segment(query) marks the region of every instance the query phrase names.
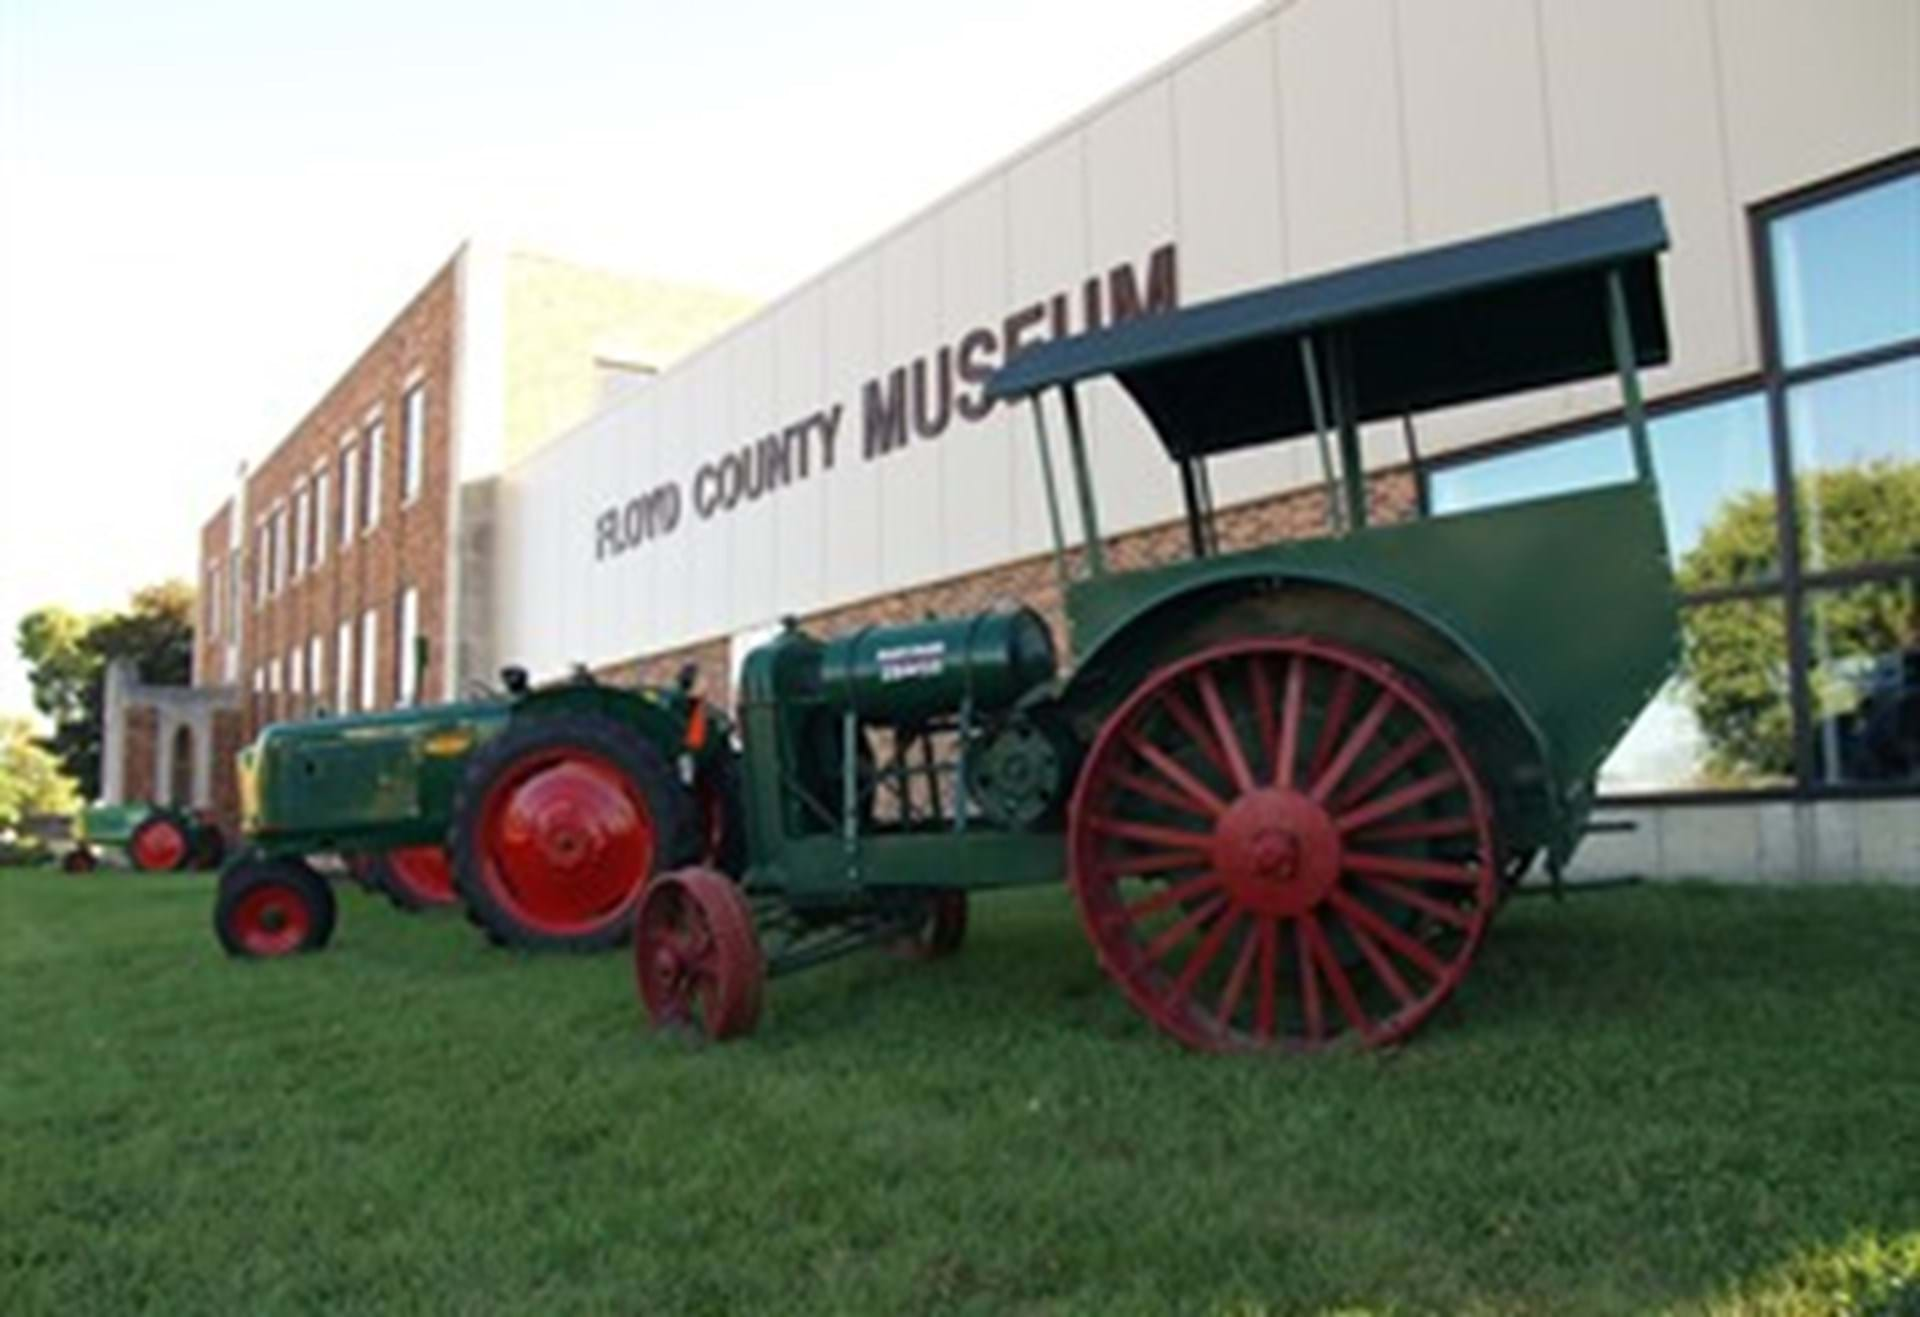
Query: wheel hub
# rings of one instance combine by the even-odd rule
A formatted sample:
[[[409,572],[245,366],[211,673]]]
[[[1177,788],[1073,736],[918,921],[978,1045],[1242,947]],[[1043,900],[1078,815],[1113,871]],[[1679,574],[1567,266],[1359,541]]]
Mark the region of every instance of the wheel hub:
[[[1270,915],[1294,915],[1318,903],[1339,877],[1342,853],[1337,831],[1327,811],[1303,794],[1288,790],[1267,788],[1245,793],[1222,814],[1214,827],[1213,862],[1237,904]]]

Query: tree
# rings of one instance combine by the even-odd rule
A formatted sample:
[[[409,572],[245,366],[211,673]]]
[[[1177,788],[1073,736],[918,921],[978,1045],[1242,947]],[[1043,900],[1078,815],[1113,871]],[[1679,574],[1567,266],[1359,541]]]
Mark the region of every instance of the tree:
[[[81,802],[72,781],[62,774],[57,760],[35,739],[33,726],[26,718],[0,717],[0,828],[16,827],[27,816],[38,814],[72,814]]]
[[[35,706],[54,723],[54,731],[44,744],[86,798],[96,798],[100,790],[105,665],[113,659],[132,659],[142,682],[153,684],[186,684],[191,678],[194,596],[191,585],[175,580],[137,590],[124,611],[83,617],[59,606],[42,607],[21,618],[17,631],[17,650],[27,664]]]
[[[1794,766],[1785,609],[1774,596],[1693,606],[1684,612],[1682,674],[1687,698],[1709,744],[1708,776],[1722,782],[1741,782],[1790,776]],[[1855,467],[1815,472],[1801,478],[1795,491],[1801,561],[1806,567],[1920,559],[1920,462],[1881,461]],[[1856,668],[1868,658],[1920,649],[1920,607],[1912,582],[1878,582],[1810,593],[1804,623],[1823,662],[1812,675],[1813,715],[1818,721],[1850,713],[1860,699]],[[1771,493],[1753,492],[1727,499],[1681,562],[1676,579],[1687,592],[1776,578],[1781,570],[1775,506]]]

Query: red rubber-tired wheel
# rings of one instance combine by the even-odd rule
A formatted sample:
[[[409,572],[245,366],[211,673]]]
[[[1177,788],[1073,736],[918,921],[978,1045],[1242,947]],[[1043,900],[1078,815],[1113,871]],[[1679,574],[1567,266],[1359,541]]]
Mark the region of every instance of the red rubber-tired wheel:
[[[368,886],[382,892],[395,907],[409,913],[457,904],[459,899],[447,853],[441,845],[399,848],[370,858],[365,867],[365,881]]]
[[[656,1027],[692,1029],[715,1041],[751,1033],[761,1010],[765,972],[750,905],[733,879],[710,869],[692,868],[659,875],[645,887],[635,919],[634,958],[638,992]]]
[[[546,714],[527,718],[487,742],[470,760],[464,772],[449,835],[455,883],[471,917],[499,943],[535,949],[590,951],[614,946],[630,935],[641,890],[654,873],[694,857],[698,842],[687,791],[675,779],[658,751],[638,732],[611,718]]]
[[[1201,1050],[1314,1050],[1337,1043],[1376,1045],[1403,1038],[1427,1019],[1464,977],[1498,901],[1499,855],[1488,794],[1451,724],[1432,700],[1388,664],[1344,645],[1305,637],[1230,641],[1157,670],[1104,723],[1078,779],[1068,816],[1070,884],[1101,964],[1138,1010],[1181,1043]]]
[[[128,853],[134,868],[146,872],[168,872],[180,870],[187,864],[192,848],[185,829],[171,817],[157,816],[146,819],[134,830],[128,844]]]
[[[333,893],[325,880],[299,860],[244,859],[222,874],[212,916],[217,940],[230,955],[243,958],[271,958],[320,949],[331,939],[337,917]]]
[[[887,945],[886,950],[895,957],[906,960],[931,960],[956,954],[964,943],[968,924],[968,893],[960,888],[930,892],[922,902],[923,918],[911,931]]]
[[[76,875],[94,872],[98,866],[97,856],[89,846],[81,845],[69,851],[62,857],[61,866],[63,872]]]

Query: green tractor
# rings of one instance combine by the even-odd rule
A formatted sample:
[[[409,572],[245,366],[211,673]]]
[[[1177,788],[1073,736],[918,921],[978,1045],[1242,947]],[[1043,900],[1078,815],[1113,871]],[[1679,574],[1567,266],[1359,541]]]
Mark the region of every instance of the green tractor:
[[[559,683],[534,687],[519,670],[508,669],[503,693],[471,701],[268,726],[239,756],[244,847],[222,874],[212,919],[218,941],[236,957],[269,957],[324,947],[334,931],[337,902],[316,860],[330,856],[408,909],[458,902],[496,943],[529,949],[587,951],[609,948],[629,936],[639,888],[654,872],[692,863],[737,868],[738,827],[728,814],[734,758],[727,718],[695,693],[691,668],[674,688],[631,689],[600,683],[582,671]]]
[[[1637,373],[1669,358],[1657,259],[1668,243],[1657,203],[1645,200],[1236,296],[1031,348],[992,378],[989,397],[1032,404],[1073,664],[1063,668],[1047,623],[1025,609],[816,639],[795,625],[745,659],[739,708],[747,853],[743,875],[698,865],[654,876],[639,899],[633,950],[639,995],[656,1023],[730,1038],[756,1026],[766,979],[876,943],[936,957],[961,945],[971,892],[1067,880],[1098,964],[1142,1015],[1181,1043],[1202,1050],[1297,1051],[1398,1041],[1431,1017],[1465,978],[1505,897],[1537,856],[1557,880],[1584,833],[1600,765],[1678,662],[1678,609]],[[1423,516],[1414,413],[1613,374],[1620,381],[1635,468],[1625,483],[1443,518]],[[1122,574],[1106,561],[1076,385],[1111,376],[1147,417],[1173,464],[1186,505],[1186,557]],[[1294,438],[1316,442],[1326,477],[1327,538],[1263,544],[1258,522],[1215,516],[1207,462],[1230,452]],[[1083,539],[1068,551],[1047,428],[1049,397],[1057,398]],[[1407,461],[1380,481],[1367,478],[1360,427],[1397,424]],[[1405,516],[1376,516],[1397,485]]]
[[[102,849],[123,851],[133,869],[146,873],[219,868],[225,855],[225,840],[217,823],[205,813],[144,801],[113,805],[97,804],[84,808],[77,821],[73,847],[62,857],[61,868],[69,874],[89,873],[98,868]]]

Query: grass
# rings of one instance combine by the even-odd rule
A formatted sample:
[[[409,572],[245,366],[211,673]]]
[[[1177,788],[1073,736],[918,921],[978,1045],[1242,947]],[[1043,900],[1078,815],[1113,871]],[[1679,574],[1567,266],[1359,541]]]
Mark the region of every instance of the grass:
[[[759,1036],[705,1049],[641,1029],[624,959],[528,959],[490,950],[455,918],[405,917],[347,890],[333,948],[289,963],[232,964],[212,944],[207,879],[0,873],[0,1312],[1308,1312],[1920,1312],[1920,890],[1677,886],[1514,903],[1457,1000],[1407,1049],[1300,1064],[1190,1057],[1154,1036],[1103,982],[1058,891],[983,899],[966,953],[934,966],[863,957],[775,984]]]

